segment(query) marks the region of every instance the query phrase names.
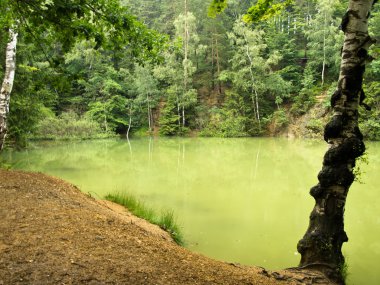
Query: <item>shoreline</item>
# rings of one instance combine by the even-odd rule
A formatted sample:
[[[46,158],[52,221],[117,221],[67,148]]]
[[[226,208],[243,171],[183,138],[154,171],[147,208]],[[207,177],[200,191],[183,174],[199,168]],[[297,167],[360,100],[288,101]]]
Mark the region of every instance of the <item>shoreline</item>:
[[[60,179],[43,174],[20,171],[0,170],[0,192],[3,197],[0,201],[1,214],[0,231],[0,284],[155,284],[331,284],[318,271],[296,270],[268,271],[261,267],[245,266],[217,261],[195,253],[177,245],[166,237],[159,228],[133,216],[124,210],[85,195],[76,187]]]

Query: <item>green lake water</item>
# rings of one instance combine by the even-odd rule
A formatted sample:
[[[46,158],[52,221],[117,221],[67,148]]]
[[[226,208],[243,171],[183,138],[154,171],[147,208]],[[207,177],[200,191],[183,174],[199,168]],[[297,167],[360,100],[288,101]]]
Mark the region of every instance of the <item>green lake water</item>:
[[[132,193],[155,209],[173,209],[182,228],[189,249],[219,260],[264,266],[269,269],[279,269],[298,265],[300,256],[296,250],[296,244],[306,231],[309,214],[315,202],[308,193],[310,188],[317,183],[317,176],[326,147],[325,142],[263,138],[237,139],[194,138],[153,139],[145,138],[128,141],[121,139],[39,144],[23,152],[7,151],[2,156],[16,168],[47,173],[67,180],[78,186],[84,192],[100,198],[108,193],[123,192]],[[380,244],[380,153],[380,143],[367,143],[369,165],[363,164],[361,178],[365,184],[355,183],[351,188],[346,207],[346,229],[349,239],[343,249],[349,268],[348,284],[379,284]]]

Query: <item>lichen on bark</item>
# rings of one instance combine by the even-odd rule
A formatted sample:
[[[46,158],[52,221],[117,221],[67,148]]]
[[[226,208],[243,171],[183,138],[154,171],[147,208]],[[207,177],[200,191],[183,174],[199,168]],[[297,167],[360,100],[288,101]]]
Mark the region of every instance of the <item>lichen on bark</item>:
[[[330,100],[334,115],[325,127],[324,136],[325,141],[330,145],[324,157],[322,169],[318,175],[319,184],[311,188],[310,193],[315,198],[315,205],[310,216],[309,226],[303,238],[299,241],[297,248],[301,255],[300,267],[313,267],[322,271],[330,278],[339,283],[344,284],[341,270],[345,261],[341,249],[343,243],[349,241],[344,228],[344,214],[346,199],[349,189],[355,178],[354,172],[355,162],[365,151],[365,146],[363,142],[363,137],[358,126],[358,109],[363,100],[362,86],[366,60],[368,56],[368,48],[373,42],[368,33],[368,16],[373,4],[374,0],[350,0],[347,12],[343,18],[341,27],[345,34],[344,44],[342,50],[342,59],[337,89]]]

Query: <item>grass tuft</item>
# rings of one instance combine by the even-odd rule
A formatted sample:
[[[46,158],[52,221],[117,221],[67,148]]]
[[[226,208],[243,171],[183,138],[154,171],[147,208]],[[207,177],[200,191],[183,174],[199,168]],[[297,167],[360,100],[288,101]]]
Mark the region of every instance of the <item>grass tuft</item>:
[[[176,224],[176,220],[173,211],[168,210],[164,211],[159,215],[152,209],[148,207],[142,202],[132,195],[118,193],[114,194],[109,194],[105,196],[105,199],[123,206],[136,216],[144,219],[150,222],[150,223],[158,225],[159,227],[168,232],[176,243],[180,245],[184,245],[184,241],[183,236],[178,225]]]
[[[176,222],[175,215],[174,217],[174,212],[170,210],[165,210],[167,211],[162,211],[161,216],[160,214],[159,220],[157,224],[163,229],[169,233],[173,239],[177,244],[182,245],[184,244],[184,239],[181,231],[179,227]]]

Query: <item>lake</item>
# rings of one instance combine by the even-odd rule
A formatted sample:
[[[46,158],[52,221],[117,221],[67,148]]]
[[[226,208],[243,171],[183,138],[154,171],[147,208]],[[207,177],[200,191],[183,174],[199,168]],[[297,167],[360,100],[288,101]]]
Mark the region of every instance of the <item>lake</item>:
[[[47,173],[71,182],[96,198],[102,198],[108,193],[123,192],[132,193],[154,209],[172,209],[183,231],[188,249],[219,260],[276,269],[296,266],[301,258],[296,249],[296,244],[306,231],[309,215],[315,202],[308,192],[317,182],[317,174],[321,167],[322,158],[327,146],[324,142],[308,140],[292,140],[273,138],[224,139],[214,138],[144,138],[129,141],[118,139],[55,143],[49,142],[36,145],[25,151],[6,151],[3,156],[14,168]],[[369,164],[362,164],[361,184],[355,181],[348,196],[345,219],[349,242],[345,244],[343,249],[348,265],[348,284],[379,284],[378,267],[380,260],[380,196],[377,192],[380,188],[380,143],[367,143]]]

